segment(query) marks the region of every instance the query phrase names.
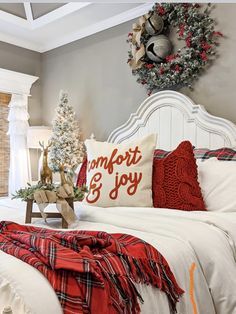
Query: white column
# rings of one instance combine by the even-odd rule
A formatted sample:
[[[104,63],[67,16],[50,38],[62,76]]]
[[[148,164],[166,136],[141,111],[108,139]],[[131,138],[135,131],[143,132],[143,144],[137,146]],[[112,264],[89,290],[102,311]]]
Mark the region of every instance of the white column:
[[[25,186],[30,179],[29,160],[29,155],[26,144],[26,137],[28,126],[28,121],[29,117],[28,110],[28,96],[30,96],[30,90],[33,83],[38,80],[38,77],[29,75],[0,68],[0,91],[6,93],[13,94],[9,105],[10,109],[9,114],[9,130],[8,134],[10,135],[10,158],[9,181],[9,196],[15,193],[15,191]]]
[[[9,129],[8,133],[10,137],[10,158],[9,181],[9,196],[15,193],[15,191],[21,188],[25,187],[30,180],[30,170],[29,153],[27,147],[27,131],[29,126],[28,121],[29,117],[28,110],[28,95],[22,94],[12,94],[12,97],[9,106],[10,109],[8,118],[9,124]]]

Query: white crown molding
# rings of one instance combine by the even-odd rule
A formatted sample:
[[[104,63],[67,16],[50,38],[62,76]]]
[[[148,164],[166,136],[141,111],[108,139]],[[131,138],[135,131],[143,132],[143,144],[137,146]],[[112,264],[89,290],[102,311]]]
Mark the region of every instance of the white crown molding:
[[[30,90],[33,83],[38,80],[38,77],[18,72],[8,70],[0,68],[0,91],[2,92],[14,94],[29,95],[30,95]]]
[[[152,7],[153,6],[153,2],[151,3],[143,4],[134,8],[121,13],[104,20],[101,21],[97,23],[95,23],[76,32],[64,37],[60,37],[60,39],[56,40],[44,45],[40,50],[41,53],[54,49],[67,44],[86,37],[97,33],[126,22],[147,13]]]
[[[42,51],[41,50],[41,45],[38,43],[33,42],[28,40],[22,39],[16,36],[14,36],[0,32],[0,41],[10,44],[27,49],[38,52]]]

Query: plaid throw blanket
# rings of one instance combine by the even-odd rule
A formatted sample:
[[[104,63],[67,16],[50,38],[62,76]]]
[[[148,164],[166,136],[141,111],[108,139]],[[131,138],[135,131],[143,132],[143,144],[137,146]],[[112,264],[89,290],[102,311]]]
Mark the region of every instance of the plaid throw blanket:
[[[130,235],[120,234],[109,234],[97,231],[58,231],[21,225],[11,222],[1,221],[0,226],[0,249],[4,252],[18,258],[39,270],[48,280],[54,289],[60,302],[65,314],[94,313],[99,314],[128,313],[140,313],[138,299],[142,302],[142,298],[136,289],[134,283],[152,284],[166,293],[172,309],[175,311],[176,303],[183,291],[178,285],[164,257],[150,245],[143,241]]]

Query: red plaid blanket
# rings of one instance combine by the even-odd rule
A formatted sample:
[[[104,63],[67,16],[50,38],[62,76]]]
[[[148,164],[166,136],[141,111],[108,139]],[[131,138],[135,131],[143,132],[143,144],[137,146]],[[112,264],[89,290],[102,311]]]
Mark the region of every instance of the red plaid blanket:
[[[97,231],[58,231],[21,225],[11,222],[1,221],[0,226],[0,249],[5,252],[18,258],[39,270],[48,280],[54,288],[65,314],[94,313],[98,314],[129,313],[140,313],[138,298],[142,303],[142,298],[136,289],[134,283],[151,284],[165,292],[172,308],[174,310],[179,297],[184,292],[178,285],[164,257],[149,244],[135,237],[124,234],[109,234]]]

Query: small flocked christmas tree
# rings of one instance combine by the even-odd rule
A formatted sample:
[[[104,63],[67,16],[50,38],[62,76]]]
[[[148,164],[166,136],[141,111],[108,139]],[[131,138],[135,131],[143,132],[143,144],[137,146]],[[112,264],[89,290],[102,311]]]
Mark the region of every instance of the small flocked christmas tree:
[[[49,165],[54,172],[59,171],[59,166],[64,164],[64,169],[69,173],[73,173],[77,167],[83,160],[85,152],[84,142],[81,139],[80,130],[77,119],[76,120],[72,105],[70,105],[68,101],[68,97],[67,93],[61,91],[59,99],[60,99],[58,107],[56,109],[56,116],[52,123],[52,136],[50,140],[52,144],[50,148],[49,159],[50,160]]]

